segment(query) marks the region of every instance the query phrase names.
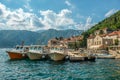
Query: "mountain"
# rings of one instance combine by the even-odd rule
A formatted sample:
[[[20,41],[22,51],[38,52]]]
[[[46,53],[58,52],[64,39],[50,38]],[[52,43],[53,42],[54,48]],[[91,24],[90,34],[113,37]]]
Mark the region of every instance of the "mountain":
[[[0,47],[4,47],[2,48],[8,47],[12,47],[16,45],[20,45],[23,40],[25,44],[25,45],[36,44],[47,44],[48,40],[52,38],[59,37],[67,37],[79,35],[83,32],[80,30],[62,30],[48,29],[50,30],[46,30],[42,32],[35,32],[23,30],[0,30],[0,38],[1,36],[0,41]]]
[[[120,29],[120,10],[118,11],[114,14],[109,17],[108,17],[97,24],[87,31],[88,33],[92,33],[97,30],[102,29],[107,27],[109,30],[116,30]]]
[[[0,33],[1,38],[0,39],[0,47],[12,47],[18,44],[21,44],[22,41],[25,41],[25,44],[34,44],[36,42],[36,38],[40,36],[41,35],[35,32],[28,31],[22,30],[1,30]]]
[[[61,37],[66,38],[73,36],[78,36],[79,35],[84,31],[80,30],[74,30],[70,29],[66,30],[60,30],[51,29],[47,30],[41,33],[41,38],[40,38],[42,42],[42,44],[46,44],[47,43],[49,39],[57,37]]]
[[[34,32],[41,33],[45,31],[47,30],[39,30]]]
[[[99,30],[104,28],[108,28],[108,30],[112,31],[120,29],[120,9],[119,11],[109,17],[108,17],[105,19],[101,21],[97,24],[92,27],[88,30],[85,32],[81,34],[84,35],[84,39],[83,42],[86,47],[87,43],[86,45],[87,41],[87,37],[92,33],[94,33],[94,31]]]

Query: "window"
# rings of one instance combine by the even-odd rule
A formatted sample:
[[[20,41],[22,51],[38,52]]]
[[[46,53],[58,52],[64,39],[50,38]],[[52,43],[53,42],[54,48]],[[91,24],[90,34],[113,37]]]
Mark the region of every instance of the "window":
[[[101,44],[101,41],[99,41],[99,44]]]

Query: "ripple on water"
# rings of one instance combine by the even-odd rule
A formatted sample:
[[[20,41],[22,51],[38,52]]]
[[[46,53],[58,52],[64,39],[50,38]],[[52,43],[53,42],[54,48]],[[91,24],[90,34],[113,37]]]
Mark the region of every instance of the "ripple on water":
[[[60,62],[48,61],[49,60],[43,61],[32,61],[28,59],[24,60],[13,60],[15,61],[9,60],[9,58],[5,51],[7,50],[5,49],[0,49],[0,80],[33,80],[116,80],[120,80],[120,60],[108,59],[98,59],[94,62],[88,62],[90,61],[84,62],[68,62],[70,61],[63,62],[65,61]]]

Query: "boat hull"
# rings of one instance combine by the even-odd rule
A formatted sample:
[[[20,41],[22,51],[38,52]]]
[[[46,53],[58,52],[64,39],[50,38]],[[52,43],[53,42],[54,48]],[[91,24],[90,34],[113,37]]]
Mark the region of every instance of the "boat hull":
[[[42,57],[43,55],[38,53],[28,52],[27,55],[28,56],[30,60],[35,60],[42,59]]]
[[[85,57],[85,61],[95,61],[96,57],[95,56],[91,56],[89,57]]]
[[[97,59],[115,59],[115,56],[97,56]]]
[[[59,61],[64,60],[64,59],[66,55],[58,53],[50,53],[49,56],[51,60],[55,61]]]
[[[78,57],[74,56],[71,56],[69,57],[70,61],[84,61],[84,57],[83,57],[79,56],[81,57],[77,56]]]
[[[25,53],[15,52],[10,51],[6,51],[8,54],[10,59],[23,59],[27,57]]]
[[[97,55],[97,57],[96,55],[97,59],[115,59],[115,56],[113,55]]]

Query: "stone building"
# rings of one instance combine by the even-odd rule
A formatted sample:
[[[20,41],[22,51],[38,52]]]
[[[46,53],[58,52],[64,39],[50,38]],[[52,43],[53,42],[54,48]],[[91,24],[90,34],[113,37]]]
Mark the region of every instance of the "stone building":
[[[90,49],[106,49],[106,47],[110,45],[112,43],[112,39],[109,38],[109,39],[105,37],[107,35],[95,35],[97,36],[89,37],[87,40],[87,48]]]
[[[59,45],[64,46],[68,48],[68,46],[69,44],[81,41],[83,38],[83,36],[73,36],[69,38],[65,38],[62,40],[52,39],[48,41],[48,47],[57,46]]]
[[[87,48],[90,49],[106,49],[107,47],[108,46],[112,44],[113,44],[113,38],[110,38],[109,36],[110,32],[107,28],[103,28],[105,29],[98,30],[94,32],[94,35],[90,35],[87,39]]]
[[[56,45],[60,45],[60,41],[56,39],[52,39],[48,41],[48,47],[51,47]]]
[[[118,42],[120,42],[120,31],[113,31],[112,33],[108,34],[109,38],[113,39],[113,45],[115,45],[115,41],[118,40]],[[119,44],[120,44],[120,43],[119,43]]]

